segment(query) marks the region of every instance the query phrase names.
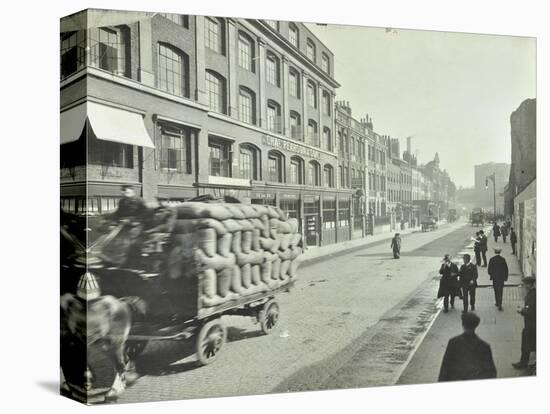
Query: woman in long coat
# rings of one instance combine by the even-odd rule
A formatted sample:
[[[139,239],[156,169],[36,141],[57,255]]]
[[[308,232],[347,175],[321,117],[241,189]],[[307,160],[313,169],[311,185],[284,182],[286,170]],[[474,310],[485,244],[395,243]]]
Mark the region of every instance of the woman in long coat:
[[[455,263],[451,262],[451,258],[449,254],[445,254],[441,267],[439,271],[441,276],[438,293],[438,298],[444,297],[444,311],[448,313],[449,299],[452,308],[454,308],[454,302],[455,296],[460,296],[460,291],[458,285],[458,267]]]
[[[391,242],[391,247],[393,251],[393,255],[394,259],[398,259],[400,258],[401,238],[399,233],[396,233],[394,237]]]

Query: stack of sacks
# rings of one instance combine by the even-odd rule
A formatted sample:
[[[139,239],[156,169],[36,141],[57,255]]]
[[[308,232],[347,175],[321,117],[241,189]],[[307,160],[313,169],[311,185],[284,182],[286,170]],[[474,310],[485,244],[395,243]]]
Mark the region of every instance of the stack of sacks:
[[[201,305],[207,307],[218,305],[231,300],[261,292],[267,292],[289,283],[295,277],[302,250],[299,246],[301,240],[296,219],[287,219],[285,213],[278,208],[267,206],[224,203],[219,204],[195,202],[187,202],[176,207],[177,219],[174,230],[174,239],[176,246],[187,247],[181,251],[188,251],[189,242],[194,244],[194,257],[199,269]]]

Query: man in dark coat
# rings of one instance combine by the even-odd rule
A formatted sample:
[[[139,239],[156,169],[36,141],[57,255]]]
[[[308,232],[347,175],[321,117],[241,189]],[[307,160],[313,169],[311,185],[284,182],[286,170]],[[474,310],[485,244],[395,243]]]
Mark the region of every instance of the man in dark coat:
[[[476,264],[477,266],[481,266],[481,244],[480,231],[476,232],[474,246],[474,251],[476,259]]]
[[[394,259],[398,259],[400,258],[401,238],[399,233],[396,233],[394,237],[391,242],[391,246],[390,247],[392,248],[393,254]]]
[[[536,351],[536,300],[535,277],[525,277],[523,280],[523,285],[527,292],[525,298],[524,307],[517,311],[524,317],[524,327],[522,331],[521,352],[521,357],[519,362],[513,364],[514,368],[519,369],[527,368],[531,352]]]
[[[486,253],[488,249],[487,240],[487,238],[483,230],[480,230],[480,250],[483,261],[483,263],[482,267],[487,267],[487,260]]]
[[[129,185],[124,185],[121,187],[122,197],[119,201],[118,207],[116,211],[112,214],[112,218],[118,220],[141,217],[145,213],[147,212],[147,208],[144,201],[136,195],[135,191],[133,187]]]
[[[439,272],[441,276],[438,293],[438,298],[443,297],[444,299],[444,312],[448,312],[449,300],[452,308],[454,308],[454,304],[455,296],[457,296],[458,284],[458,269],[457,265],[451,262],[451,258],[449,254],[445,254],[443,263],[440,268]]]
[[[495,222],[492,229],[493,230],[493,234],[495,243],[499,242],[498,241],[499,236],[501,235],[501,230],[499,225]]]
[[[469,254],[464,254],[463,258],[464,262],[459,271],[459,283],[462,290],[464,308],[463,313],[467,313],[468,309],[469,304],[472,311],[475,310],[475,301],[477,282],[478,274],[476,265],[470,262],[471,258]]]
[[[510,241],[512,248],[512,254],[516,255],[517,254],[516,252],[517,236],[513,228],[510,228]]]
[[[449,340],[443,359],[438,380],[439,382],[448,381],[455,381],[475,379],[481,379],[496,378],[496,368],[493,360],[491,348],[489,344],[482,340],[475,334],[475,330],[480,322],[480,318],[474,313],[468,312],[462,314],[462,324],[464,333]]]
[[[503,239],[503,243],[506,243],[506,240],[509,232],[509,228],[507,224],[508,223],[504,223],[506,224],[501,227],[501,234]]]
[[[494,248],[495,254],[490,260],[488,267],[488,273],[493,284],[494,293],[495,297],[495,306],[497,306],[500,312],[502,309],[502,301],[504,284],[508,279],[509,272],[507,264],[505,258],[500,255],[502,249]]]

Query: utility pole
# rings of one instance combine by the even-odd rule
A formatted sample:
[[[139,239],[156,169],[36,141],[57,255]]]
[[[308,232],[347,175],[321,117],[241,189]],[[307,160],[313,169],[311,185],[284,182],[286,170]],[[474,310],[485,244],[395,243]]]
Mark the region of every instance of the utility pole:
[[[494,222],[496,222],[496,174],[497,173],[493,172],[494,173],[486,177],[485,184],[486,189],[488,189],[488,180],[491,180],[493,184],[493,190],[494,210]]]

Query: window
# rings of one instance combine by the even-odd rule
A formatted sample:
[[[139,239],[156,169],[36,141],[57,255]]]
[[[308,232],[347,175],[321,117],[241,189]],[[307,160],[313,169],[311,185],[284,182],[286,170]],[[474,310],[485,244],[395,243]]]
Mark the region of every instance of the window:
[[[324,53],[322,53],[322,59],[321,66],[323,71],[328,74],[330,73],[330,61],[328,56]]]
[[[269,100],[267,108],[267,128],[268,130],[276,133],[280,133],[281,129],[280,114],[280,106],[276,102]]]
[[[259,178],[259,150],[255,147],[249,144],[243,144],[240,146],[239,161],[241,178],[253,180],[258,180]]]
[[[302,140],[303,138],[301,134],[301,119],[299,114],[291,110],[290,115],[290,121],[291,137],[295,139]]]
[[[291,68],[289,71],[289,91],[290,95],[296,98],[300,99],[300,77],[299,73],[295,70]]]
[[[319,164],[315,161],[310,161],[308,165],[308,179],[307,181],[308,185],[318,186],[322,185],[320,183],[320,168]]]
[[[161,169],[171,171],[190,173],[191,169],[189,151],[190,146],[189,141],[189,134],[188,130],[172,125],[160,125],[160,138],[157,144],[157,149],[159,156],[159,165]]]
[[[314,84],[310,82],[308,82],[307,89],[307,97],[308,105],[314,108],[318,107],[317,106],[317,93],[316,88]]]
[[[213,138],[209,138],[209,170],[210,175],[214,176],[231,177],[230,144],[226,141]]]
[[[254,56],[253,44],[251,39],[246,35],[242,33],[239,33],[238,46],[238,62],[239,66],[249,71],[254,72],[254,66],[253,62]]]
[[[334,187],[334,177],[333,168],[330,164],[326,164],[323,169],[323,185],[330,188]]]
[[[61,80],[83,68],[86,64],[86,40],[85,31],[73,31],[75,32],[62,33],[60,39],[61,43],[60,46]]]
[[[340,183],[340,187],[345,187],[344,166],[343,168],[343,165],[340,165],[339,168]]]
[[[325,127],[323,130],[323,148],[329,151],[332,151],[332,143],[331,132],[329,128]]]
[[[277,151],[271,150],[268,154],[268,181],[282,183],[283,181],[284,162],[284,158],[282,154]]]
[[[207,47],[212,50],[220,54],[224,54],[224,45],[223,24],[221,20],[214,18],[207,17],[205,20],[206,25],[205,30],[205,35],[206,37],[205,42]]]
[[[319,136],[317,130],[317,124],[314,120],[309,120],[308,123],[308,143],[315,146],[319,147]]]
[[[188,96],[188,89],[187,85],[188,73],[188,59],[182,52],[175,48],[166,44],[160,43],[158,45],[158,67],[157,86],[161,89],[173,94],[183,96]]]
[[[88,128],[88,163],[94,165],[98,165],[115,167],[130,168],[134,168],[134,154],[132,145],[125,144],[121,144],[114,142],[97,139],[91,128]]]
[[[306,52],[307,58],[313,62],[317,61],[316,60],[316,47],[314,43],[311,39],[308,39],[307,42],[307,47]]]
[[[330,116],[331,114],[331,101],[329,93],[327,91],[323,91],[322,97],[323,99],[323,113],[326,115]]]
[[[251,124],[256,124],[255,109],[255,97],[253,92],[243,87],[241,87],[239,91],[239,119],[243,122]]]
[[[344,173],[345,183],[345,187],[349,187],[349,167],[344,167]]]
[[[89,29],[90,41],[90,64],[101,69],[123,76],[129,76],[128,66],[129,62],[126,58],[126,54],[129,48],[129,33],[127,28],[100,27]]]
[[[293,156],[292,158],[291,156],[290,171],[290,183],[293,184],[303,184],[303,161],[300,157]]]
[[[189,28],[189,16],[185,15],[176,14],[168,13],[157,13],[160,15],[175,23],[184,27],[185,28]]]
[[[275,86],[279,87],[280,83],[279,78],[280,80],[279,73],[279,60],[273,53],[267,53],[267,57],[266,78],[269,83]]]
[[[299,48],[299,32],[298,28],[295,24],[291,23],[289,25],[289,40],[292,45],[298,48]]]
[[[221,113],[226,113],[225,94],[226,88],[225,83],[225,79],[220,75],[212,71],[208,70],[206,72],[206,89],[208,96],[210,110]]]

